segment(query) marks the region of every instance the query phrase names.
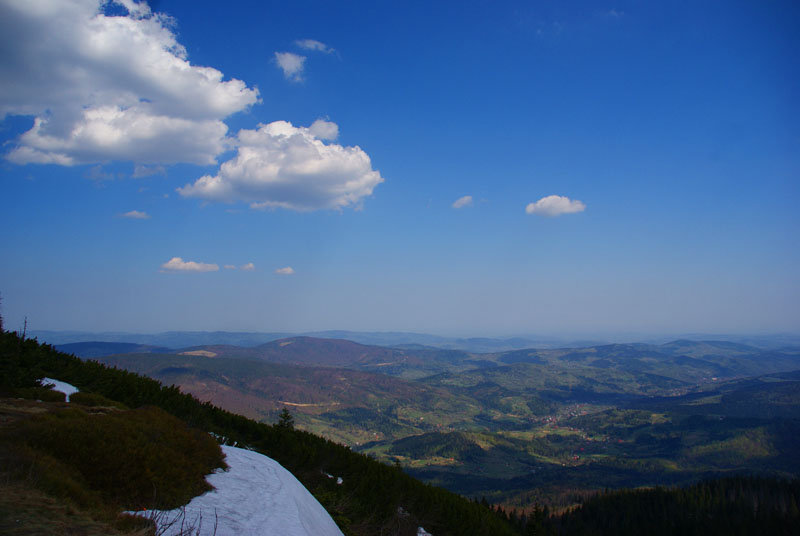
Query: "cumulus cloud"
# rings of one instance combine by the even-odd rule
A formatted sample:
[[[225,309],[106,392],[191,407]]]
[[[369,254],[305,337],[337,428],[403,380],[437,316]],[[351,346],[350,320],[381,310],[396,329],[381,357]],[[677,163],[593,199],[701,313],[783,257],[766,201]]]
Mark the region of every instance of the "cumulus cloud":
[[[290,122],[280,121],[259,125],[257,130],[240,129],[234,143],[237,150],[237,155],[222,164],[217,174],[203,176],[193,183],[178,189],[180,195],[213,201],[250,203],[251,208],[282,208],[299,211],[327,209],[359,208],[364,198],[372,194],[374,188],[384,181],[379,172],[372,169],[370,157],[359,147],[346,147],[333,143],[325,143],[321,137],[327,138],[339,131],[335,123],[319,120],[310,128],[293,126]]]
[[[241,266],[241,270],[247,271],[251,271],[255,270],[255,266],[254,263],[250,262]]]
[[[234,265],[227,264],[223,266],[225,267],[223,268],[230,270],[235,270],[238,268]]]
[[[135,3],[130,0],[4,0],[0,6],[0,49],[5,51],[0,57],[0,118],[10,115],[27,115],[35,118],[33,127],[19,138],[6,158],[18,164],[41,163],[68,165],[118,160],[149,164],[193,163],[206,165],[215,163],[215,157],[226,149],[227,126],[221,120],[258,102],[258,91],[235,79],[223,80],[223,73],[214,68],[192,65],[183,46],[176,40],[169,17],[151,12],[146,3]],[[111,15],[109,8],[128,13]]]
[[[122,214],[122,217],[132,219],[150,219],[151,216],[146,212],[135,210],[133,210]]]
[[[473,204],[473,199],[471,195],[466,195],[462,197],[453,202],[452,207],[456,209],[472,206]]]
[[[185,261],[180,257],[174,257],[161,266],[162,272],[205,272],[218,271],[220,267],[216,264],[210,264],[191,261]]]
[[[299,82],[303,80],[303,74],[306,57],[289,52],[275,52],[275,59],[278,65],[287,79],[295,82]]]
[[[297,46],[306,50],[315,51],[319,51],[328,54],[334,53],[336,50],[319,41],[312,39],[303,39],[295,41],[295,43]]]
[[[288,267],[279,268],[274,271],[276,274],[281,275],[292,275],[295,273],[294,269],[290,266],[286,266]]]
[[[586,207],[584,203],[578,200],[572,200],[565,196],[552,195],[541,198],[534,203],[529,203],[525,209],[527,214],[538,214],[544,216],[553,217],[565,214],[576,213],[584,211]]]

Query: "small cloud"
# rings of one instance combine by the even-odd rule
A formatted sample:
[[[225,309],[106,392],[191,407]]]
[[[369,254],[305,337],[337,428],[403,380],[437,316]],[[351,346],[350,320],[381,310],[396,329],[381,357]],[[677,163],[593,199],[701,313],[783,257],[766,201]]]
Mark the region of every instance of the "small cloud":
[[[180,257],[174,257],[161,266],[163,272],[205,272],[218,271],[220,267],[216,264],[210,264],[191,261],[185,261]]]
[[[110,180],[114,179],[113,173],[108,173],[103,171],[102,166],[98,165],[90,168],[85,175],[85,177],[91,180],[97,181]]]
[[[228,265],[224,265],[224,268],[230,270],[235,270],[238,268],[234,265],[226,264]]]
[[[620,18],[624,16],[625,12],[620,10],[612,9],[606,12],[606,16],[613,18]]]
[[[320,119],[316,119],[309,128],[309,132],[316,138],[318,139],[331,141],[337,139],[339,132],[338,125],[333,122]]]
[[[132,177],[135,178],[141,178],[156,175],[166,175],[166,170],[164,166],[158,165],[152,166],[140,165],[136,164],[134,170]]]
[[[466,195],[462,197],[453,202],[452,207],[456,209],[472,206],[473,204],[473,199],[471,195]]]
[[[121,215],[121,217],[131,219],[150,219],[151,216],[147,213],[142,211],[132,210]]]
[[[275,59],[278,65],[282,70],[286,79],[296,82],[301,82],[303,79],[303,73],[306,57],[296,54],[288,52],[275,52]]]
[[[255,266],[254,263],[250,262],[240,266],[241,270],[246,271],[251,271],[255,270]]]
[[[544,216],[553,217],[573,213],[583,212],[587,206],[579,200],[572,200],[565,196],[551,195],[542,198],[535,202],[527,205],[525,210],[527,214],[538,214]]]
[[[306,50],[322,52],[326,54],[332,54],[336,50],[319,41],[311,39],[302,39],[294,42],[297,46]]]
[[[293,275],[295,272],[293,268],[289,266],[286,267],[275,269],[275,273],[279,275]]]

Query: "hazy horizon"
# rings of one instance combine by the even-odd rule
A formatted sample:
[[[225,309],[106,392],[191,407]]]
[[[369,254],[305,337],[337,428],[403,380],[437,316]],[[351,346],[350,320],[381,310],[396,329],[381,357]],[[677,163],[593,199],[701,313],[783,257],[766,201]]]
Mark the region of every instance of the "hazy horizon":
[[[457,340],[482,339],[499,341],[517,339],[527,340],[547,346],[563,344],[649,343],[658,344],[682,339],[698,341],[729,341],[769,347],[800,345],[800,333],[782,332],[707,333],[697,332],[582,333],[578,332],[542,333],[447,333],[387,330],[367,331],[338,329],[299,331],[240,331],[218,330],[168,330],[151,332],[72,330],[31,329],[30,336],[46,336],[41,340],[55,344],[63,344],[62,339],[67,342],[83,342],[92,340],[114,342],[128,342],[127,336],[133,339],[140,337],[156,337],[171,334],[188,334],[263,335],[275,336],[275,339],[302,336],[341,338],[359,339],[358,335],[375,338],[397,336],[406,337],[420,344],[426,344],[431,339],[440,339],[440,342]],[[390,343],[377,341],[368,343],[362,340],[362,344],[390,345]],[[110,336],[106,339],[101,338],[87,338],[83,335]],[[12,330],[21,332],[21,328]]]

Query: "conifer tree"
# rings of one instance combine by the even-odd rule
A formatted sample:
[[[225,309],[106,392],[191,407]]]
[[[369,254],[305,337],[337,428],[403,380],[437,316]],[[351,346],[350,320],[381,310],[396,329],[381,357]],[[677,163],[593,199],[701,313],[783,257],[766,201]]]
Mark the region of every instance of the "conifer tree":
[[[290,430],[294,428],[294,418],[285,406],[280,413],[276,426],[282,429],[290,429]]]

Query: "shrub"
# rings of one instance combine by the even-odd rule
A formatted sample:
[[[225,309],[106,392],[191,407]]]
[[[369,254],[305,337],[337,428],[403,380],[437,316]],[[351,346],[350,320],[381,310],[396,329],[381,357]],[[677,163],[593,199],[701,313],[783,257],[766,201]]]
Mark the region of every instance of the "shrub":
[[[101,415],[90,415],[73,407],[21,421],[10,427],[6,433],[13,442],[39,454],[38,461],[53,458],[78,475],[88,489],[99,494],[107,501],[127,509],[152,508],[171,509],[186,503],[193,497],[210,489],[204,477],[218,467],[224,467],[224,457],[216,441],[207,434],[190,428],[181,421],[158,408],[150,407]],[[65,490],[51,484],[49,491],[61,496]]]
[[[128,409],[125,405],[119,402],[111,400],[99,394],[87,392],[78,392],[72,394],[70,397],[70,403],[78,404],[89,407],[115,407],[121,409]]]
[[[64,393],[40,386],[33,387],[26,387],[17,389],[12,393],[20,398],[35,400],[40,400],[46,402],[65,402],[66,398]]]

